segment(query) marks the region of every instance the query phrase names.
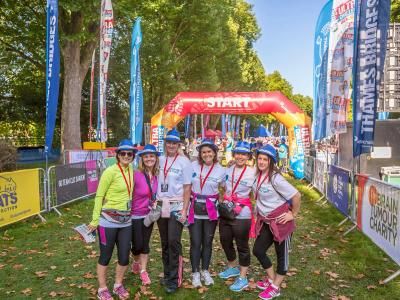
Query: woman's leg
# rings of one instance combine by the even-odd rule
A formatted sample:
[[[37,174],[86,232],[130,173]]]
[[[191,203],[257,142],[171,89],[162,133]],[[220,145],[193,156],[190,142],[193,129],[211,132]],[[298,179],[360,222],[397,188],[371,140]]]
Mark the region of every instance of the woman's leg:
[[[264,224],[263,223],[260,233],[256,239],[256,240],[253,247],[253,253],[256,257],[262,266],[266,271],[269,279],[274,280],[275,276],[275,273],[272,267],[272,265],[271,261],[267,255],[267,251],[272,244],[273,242],[273,236],[271,230],[270,230],[268,225]]]
[[[210,263],[212,254],[212,245],[216,228],[218,222],[217,221],[205,220],[201,220],[203,221],[202,228],[203,226],[202,247],[201,251],[202,261],[202,270],[208,270],[209,268]]]
[[[166,281],[170,274],[169,263],[169,257],[168,236],[168,232],[169,218],[160,218],[157,222],[158,227],[160,235],[162,251],[163,270],[164,272],[164,281],[165,279]]]
[[[106,288],[106,278],[107,268],[113,252],[117,237],[117,228],[109,228],[98,226],[99,245],[100,251],[100,256],[98,260],[97,269],[97,273],[99,288]]]
[[[150,250],[150,245],[149,247],[150,242],[150,238],[152,233],[153,228],[153,224],[152,224],[148,227],[145,226],[142,221],[141,225],[142,227],[142,234],[143,232],[142,241],[143,247],[140,255],[141,271],[146,271],[147,269],[148,258]]]
[[[131,251],[134,257],[134,263],[140,263],[140,253],[142,252],[143,246],[143,237],[142,239],[143,234],[142,229],[143,219],[132,219],[132,243]],[[136,272],[138,271],[133,271]]]
[[[190,240],[190,259],[193,273],[201,271],[200,270],[200,266],[201,248],[201,242],[203,233],[202,232],[202,224],[204,220],[196,219],[194,219],[194,223],[189,226]]]
[[[232,227],[233,231],[233,234],[239,255],[240,275],[243,278],[247,277],[247,273],[250,262],[249,236],[249,233],[251,225],[251,219],[235,219]]]
[[[118,263],[116,269],[115,280],[115,284],[122,284],[123,278],[127,268],[129,264],[129,256],[131,247],[132,227],[130,226],[126,226],[128,227],[118,228],[117,239],[116,243],[118,252]]]
[[[174,289],[178,288],[179,259],[182,254],[181,235],[182,235],[183,225],[178,221],[174,218],[169,218],[168,227],[168,238],[169,258],[168,262],[169,266],[169,275],[167,285],[170,288]]]
[[[291,239],[291,236],[290,236],[280,243],[274,241],[275,249],[277,256],[277,266],[276,275],[274,279],[273,278],[273,282],[275,286],[280,287],[281,284],[287,272],[289,264],[289,251]]]
[[[233,231],[231,223],[233,221],[224,220],[226,219],[221,218],[219,224],[220,241],[223,249],[227,258],[229,267],[235,267],[236,263],[235,264],[236,258],[236,252],[233,245]]]

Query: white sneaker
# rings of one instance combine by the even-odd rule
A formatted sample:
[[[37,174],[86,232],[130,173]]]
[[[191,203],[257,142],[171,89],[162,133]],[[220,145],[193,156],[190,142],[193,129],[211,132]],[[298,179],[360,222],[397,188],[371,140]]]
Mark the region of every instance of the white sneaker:
[[[214,283],[214,281],[210,274],[208,270],[202,270],[201,273],[201,277],[204,282],[204,283],[206,286],[213,285]]]
[[[191,279],[193,287],[196,288],[202,287],[201,281],[200,278],[200,273],[198,272],[194,272],[196,273],[192,273],[192,281]]]

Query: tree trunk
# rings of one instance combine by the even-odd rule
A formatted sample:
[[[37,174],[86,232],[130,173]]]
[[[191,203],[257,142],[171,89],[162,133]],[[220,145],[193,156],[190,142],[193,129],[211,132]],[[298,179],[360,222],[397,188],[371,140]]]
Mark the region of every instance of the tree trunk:
[[[62,150],[81,149],[80,111],[81,109],[81,93],[84,78],[81,78],[80,51],[80,41],[66,41],[63,51],[64,61],[64,82],[62,108],[61,130],[62,142]]]

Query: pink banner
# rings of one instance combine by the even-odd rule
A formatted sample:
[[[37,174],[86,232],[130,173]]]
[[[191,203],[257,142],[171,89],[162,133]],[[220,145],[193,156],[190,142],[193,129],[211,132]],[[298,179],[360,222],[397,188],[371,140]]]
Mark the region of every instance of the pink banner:
[[[87,181],[87,186],[88,194],[95,193],[97,189],[99,180],[99,173],[97,167],[97,162],[94,160],[90,160],[92,161],[86,161],[85,163],[86,171],[87,177],[86,175]]]

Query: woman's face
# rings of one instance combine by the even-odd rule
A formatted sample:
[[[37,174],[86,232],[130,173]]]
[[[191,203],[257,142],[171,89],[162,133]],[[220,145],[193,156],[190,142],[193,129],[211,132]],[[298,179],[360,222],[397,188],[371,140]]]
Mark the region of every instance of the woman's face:
[[[134,152],[132,151],[126,150],[122,150],[118,152],[118,156],[119,160],[120,163],[126,166],[130,164],[133,161],[134,157]]]
[[[175,142],[167,141],[166,144],[166,149],[167,155],[168,155],[172,156],[177,154],[179,146],[179,142]]]
[[[247,162],[248,158],[249,160],[249,155],[246,153],[239,153],[235,152],[234,155],[235,162],[236,166],[241,167],[245,166]]]
[[[148,153],[143,155],[142,154],[143,165],[146,167],[151,168],[155,166],[156,160],[156,155],[152,153]]]
[[[203,146],[202,148],[201,146],[201,152],[200,150],[201,157],[203,161],[206,165],[211,165],[213,162],[215,157],[215,153],[211,148],[207,146]]]
[[[270,163],[270,159],[267,155],[259,153],[257,157],[257,166],[260,172],[262,172],[266,171],[269,167]]]

